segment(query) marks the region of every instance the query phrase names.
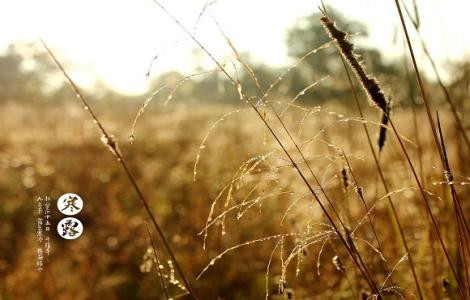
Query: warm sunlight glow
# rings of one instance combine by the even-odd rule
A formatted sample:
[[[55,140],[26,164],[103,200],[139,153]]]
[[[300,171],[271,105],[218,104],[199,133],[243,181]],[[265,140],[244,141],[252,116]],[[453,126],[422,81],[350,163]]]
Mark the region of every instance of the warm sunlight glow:
[[[174,69],[191,73],[197,65],[212,66],[204,57],[197,57],[193,50],[195,46],[167,16],[150,0],[127,1],[93,0],[70,1],[50,0],[41,1],[18,0],[0,2],[0,9],[3,13],[0,24],[3,29],[0,42],[2,48],[15,41],[34,41],[39,34],[62,56],[75,64],[84,80],[87,73],[90,78],[96,76],[119,91],[132,93],[141,92],[146,88],[148,81],[145,75],[154,56],[161,53],[152,68],[153,75],[165,70]],[[199,19],[196,34],[215,56],[222,57],[230,53],[214,22],[213,16],[221,25],[223,29],[241,51],[249,51],[253,58],[277,66],[288,64],[285,41],[285,31],[295,22],[297,18],[314,12],[320,4],[318,0],[277,1],[247,0],[232,1],[220,0],[211,5]],[[421,14],[422,34],[436,60],[441,63],[461,58],[470,54],[470,41],[468,37],[470,2],[458,0],[441,1],[435,0],[420,0],[419,4]],[[401,28],[397,27],[398,21],[393,1],[351,0],[324,1],[334,7],[341,7],[346,17],[364,22],[370,30],[369,43],[391,57],[403,54],[402,41],[394,42],[394,36],[402,37]],[[184,0],[163,1],[189,28],[193,29],[206,1]]]

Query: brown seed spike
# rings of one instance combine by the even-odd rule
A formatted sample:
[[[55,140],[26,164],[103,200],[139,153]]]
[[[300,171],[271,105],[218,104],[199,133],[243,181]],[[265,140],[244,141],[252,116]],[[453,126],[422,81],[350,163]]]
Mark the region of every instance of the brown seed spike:
[[[358,59],[359,55],[354,53],[354,46],[347,38],[348,34],[340,29],[326,16],[325,16],[320,19],[321,23],[330,37],[330,38],[334,40],[338,49],[344,58],[348,63],[361,84],[362,88],[364,89],[370,100],[384,112],[387,110],[387,104],[384,93],[382,91],[377,80],[373,77],[367,74],[363,65]]]
[[[345,189],[347,189],[349,185],[349,180],[347,171],[345,167],[343,167],[341,171],[341,176],[343,184]]]
[[[392,101],[390,100],[389,100],[386,107],[386,111],[384,112],[382,112],[381,127],[380,128],[378,141],[379,151],[382,151],[382,149],[385,143],[386,138],[387,126],[389,121],[389,117],[391,110]]]

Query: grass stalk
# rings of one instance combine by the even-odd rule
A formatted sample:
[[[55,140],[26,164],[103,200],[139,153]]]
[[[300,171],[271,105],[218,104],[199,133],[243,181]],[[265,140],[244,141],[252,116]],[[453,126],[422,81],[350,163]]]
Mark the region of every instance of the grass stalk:
[[[207,49],[180,21],[157,0],[152,1],[169,16],[209,57],[233,84],[236,87],[241,99],[247,102],[261,120],[289,160],[293,167],[301,178],[331,224],[340,240],[348,251],[356,266],[360,271],[366,281],[374,294],[380,299],[380,292],[370,274],[359,256],[354,252],[358,250],[353,250],[341,232],[314,190],[296,162],[272,127],[267,121],[264,115],[251,100],[251,99],[244,94],[241,86],[226,70],[220,63]],[[287,129],[285,124],[283,129]],[[279,114],[277,119],[280,120]]]
[[[158,256],[156,244],[153,238],[149,227],[147,223],[145,221],[145,225],[148,236],[151,243],[152,249],[155,257],[155,261],[154,262],[156,263],[155,268],[157,273],[157,277],[158,277],[166,298],[167,300],[171,299],[170,298],[167,286],[164,280],[164,278],[162,272],[160,268],[161,263],[159,258]]]
[[[391,220],[395,231],[398,231],[401,241],[405,250],[408,255],[408,261],[413,277],[419,297],[423,300],[423,295],[421,287],[418,279],[414,262],[412,255],[405,237],[403,227],[398,216],[395,206],[390,195],[390,190],[384,176],[382,168],[377,154],[374,148],[369,131],[366,124],[362,124],[368,143],[371,152],[374,159],[375,165],[387,196],[389,211],[391,216],[392,216]],[[351,76],[349,72],[346,64],[342,56],[341,58],[356,105],[359,114],[362,120],[364,118],[364,114],[359,101],[356,90],[354,87]]]
[[[445,97],[446,102],[449,104],[451,111],[452,115],[457,126],[460,132],[469,151],[470,151],[470,140],[464,127],[461,119],[458,114],[457,109],[452,98],[448,89],[444,83],[437,68],[435,61],[431,55],[427,46],[421,34],[420,29],[420,23],[413,19],[409,10],[403,5],[405,7],[405,11],[419,37],[420,43],[425,55],[430,63],[435,76],[437,80],[438,84],[442,91]],[[418,14],[417,6],[415,4],[414,9],[416,14]]]
[[[420,91],[422,101],[425,107],[432,133],[434,142],[437,148],[441,161],[443,169],[446,170],[446,159],[443,152],[442,145],[439,143],[433,118],[431,114],[430,106],[425,91],[418,66],[416,60],[413,48],[404,18],[399,0],[395,0],[395,2],[399,17],[402,25],[413,66]],[[397,136],[398,139],[412,170],[414,176],[417,182],[423,197],[425,201],[427,210],[430,213],[431,221],[438,237],[439,241],[448,261],[458,285],[460,295],[464,298],[464,290],[449,255],[444,243],[441,237],[435,220],[433,216],[421,185],[407,153],[405,148],[402,143],[400,138]],[[395,125],[392,125],[393,128],[396,134]],[[464,225],[468,230],[468,227],[465,223]],[[456,223],[460,222],[457,218]],[[458,202],[456,204],[460,206]]]
[[[467,253],[470,254],[469,242],[468,241],[469,234],[466,220],[456,192],[453,180],[453,174],[451,170],[446,150],[444,138],[440,121],[439,114],[436,112],[437,123],[442,147],[446,165],[445,164],[445,168],[447,184],[450,188],[454,206],[454,211],[456,216],[457,224],[457,236],[459,240],[458,242],[460,250],[460,254],[462,258],[463,264],[464,273],[467,290],[467,296],[469,296],[470,290],[470,285],[468,268],[467,259]]]
[[[81,102],[85,109],[90,115],[102,135],[102,140],[114,155],[121,166],[138,196],[158,234],[162,241],[164,246],[168,253],[182,279],[187,290],[193,299],[198,299],[185,275],[180,267],[178,262],[154,215],[151,210],[149,205],[138,184],[126,163],[113,137],[107,132],[83,94],[73,80],[68,74],[63,66],[52,51],[42,39],[39,39],[56,66],[58,67],[77,97]]]

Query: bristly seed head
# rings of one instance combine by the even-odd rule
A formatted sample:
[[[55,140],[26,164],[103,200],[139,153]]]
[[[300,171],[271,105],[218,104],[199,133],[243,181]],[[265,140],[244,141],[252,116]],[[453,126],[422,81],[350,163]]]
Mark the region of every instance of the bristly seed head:
[[[379,152],[383,150],[382,149],[385,143],[386,138],[387,126],[389,122],[392,104],[392,100],[390,98],[388,102],[387,101],[386,111],[382,112],[381,126],[379,132],[378,144],[379,148]]]
[[[319,20],[332,40],[336,41],[336,45],[341,54],[351,67],[369,98],[379,109],[385,112],[387,108],[387,104],[385,96],[376,79],[370,75],[366,74],[364,65],[358,61],[359,55],[354,53],[354,46],[347,38],[348,34],[337,27],[327,16],[324,16]]]
[[[347,169],[344,166],[341,171],[341,175],[343,184],[345,189],[346,189],[346,191],[349,186],[349,181]]]

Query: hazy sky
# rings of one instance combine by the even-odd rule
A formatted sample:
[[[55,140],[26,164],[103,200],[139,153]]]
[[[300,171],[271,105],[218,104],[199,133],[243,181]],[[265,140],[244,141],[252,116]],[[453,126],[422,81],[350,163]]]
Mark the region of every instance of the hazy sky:
[[[155,74],[171,68],[190,73],[195,64],[192,58],[192,50],[195,46],[167,16],[150,0],[7,0],[0,2],[0,26],[2,30],[0,37],[0,50],[15,41],[34,41],[40,34],[61,58],[70,60],[77,66],[79,82],[96,75],[116,89],[125,92],[142,92],[148,84],[145,75],[152,57],[161,52],[151,71]],[[280,66],[289,64],[286,54],[286,29],[294,24],[297,18],[317,11],[319,0],[220,0],[211,6],[211,10],[227,34],[240,51],[250,51],[254,57],[269,64]],[[433,55],[443,66],[447,61],[470,57],[470,36],[468,32],[470,25],[470,0],[418,0],[422,26],[422,33]],[[403,54],[403,48],[393,44],[393,35],[399,20],[393,0],[325,0],[325,4],[333,6],[350,19],[361,21],[369,26],[370,38],[369,43],[381,48],[388,58]],[[220,35],[209,13],[202,17],[196,35],[218,59],[230,52]],[[206,1],[202,0],[165,0],[161,2],[191,29]]]

